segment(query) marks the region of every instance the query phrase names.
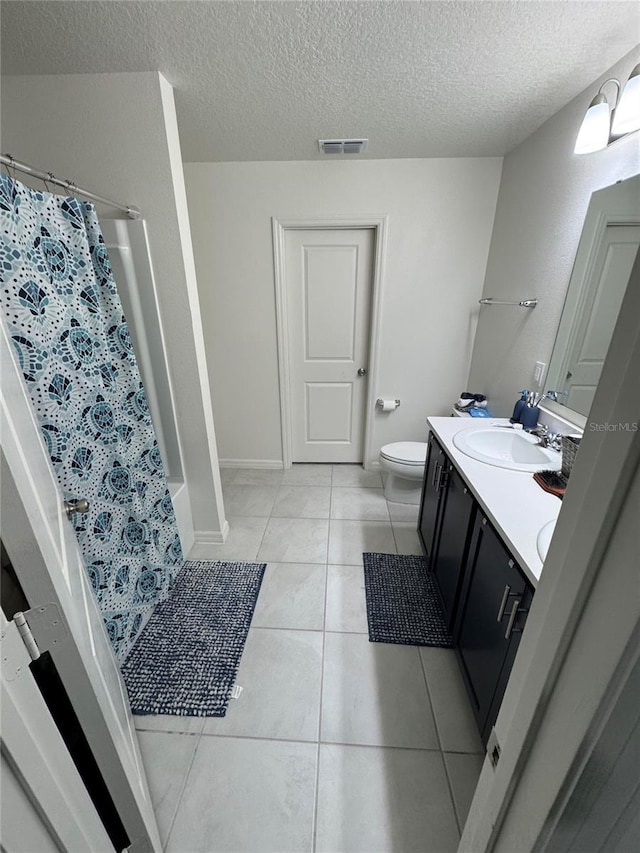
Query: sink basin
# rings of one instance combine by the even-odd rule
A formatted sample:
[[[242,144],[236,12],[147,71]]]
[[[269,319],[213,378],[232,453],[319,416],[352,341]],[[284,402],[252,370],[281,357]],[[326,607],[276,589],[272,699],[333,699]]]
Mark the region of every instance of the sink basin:
[[[546,557],[551,539],[554,533],[556,523],[556,519],[552,519],[541,528],[538,534],[537,541],[537,548],[540,559],[544,562]]]
[[[470,457],[487,464],[517,471],[534,472],[544,470],[561,470],[561,453],[541,446],[536,438],[526,433],[507,428],[494,427],[485,429],[465,429],[453,436],[453,443],[457,449]]]

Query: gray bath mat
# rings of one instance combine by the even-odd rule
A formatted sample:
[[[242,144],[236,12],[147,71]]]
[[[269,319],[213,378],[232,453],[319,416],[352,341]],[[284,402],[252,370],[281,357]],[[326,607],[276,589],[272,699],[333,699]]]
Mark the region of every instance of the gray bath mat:
[[[266,565],[240,562],[187,562],[181,570],[169,598],[158,605],[122,666],[122,673],[127,689],[133,713],[141,715],[160,714],[221,717],[225,715],[259,592]]]
[[[453,641],[447,627],[440,603],[433,576],[424,557],[411,555],[396,555],[364,552],[363,556],[367,613],[370,641],[424,646],[453,647]]]

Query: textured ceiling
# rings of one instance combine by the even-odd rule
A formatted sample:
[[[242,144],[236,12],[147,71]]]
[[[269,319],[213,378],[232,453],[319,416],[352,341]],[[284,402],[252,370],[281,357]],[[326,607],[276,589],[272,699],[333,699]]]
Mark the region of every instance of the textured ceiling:
[[[540,2],[454,2],[375,2],[307,0],[303,2],[166,2],[118,0],[24,2],[1,2],[2,71],[8,74],[49,74],[159,70],[174,84],[184,161],[285,160],[319,159],[317,138],[366,136],[371,140],[365,158],[503,155],[640,42],[640,4],[633,2],[566,2],[559,0]]]

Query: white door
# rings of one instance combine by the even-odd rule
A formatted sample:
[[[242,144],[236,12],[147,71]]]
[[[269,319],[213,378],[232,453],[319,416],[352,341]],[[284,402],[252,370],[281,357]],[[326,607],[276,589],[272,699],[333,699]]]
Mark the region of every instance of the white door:
[[[623,226],[609,225],[605,230],[585,287],[585,299],[579,316],[576,320],[575,342],[569,353],[564,373],[564,388],[568,398],[561,400],[570,408],[583,414],[588,415],[623,299],[640,242],[640,226],[634,225]]]
[[[293,462],[363,462],[364,409],[366,399],[374,245],[374,229],[292,229],[285,232],[285,274],[287,298],[287,334],[289,345],[290,406]]]
[[[2,372],[0,403],[0,431],[2,454],[2,539],[31,608],[54,604],[59,611],[67,633],[47,646],[130,840],[131,853],[160,851],[161,847],[132,719],[122,680],[106,634],[100,613],[86,575],[74,532],[63,510],[63,499],[49,461],[4,323],[0,323],[0,361]]]

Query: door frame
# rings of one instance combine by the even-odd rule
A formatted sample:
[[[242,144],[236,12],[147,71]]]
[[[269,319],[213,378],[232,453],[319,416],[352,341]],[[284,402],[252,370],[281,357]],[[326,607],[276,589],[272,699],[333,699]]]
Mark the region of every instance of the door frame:
[[[559,366],[557,377],[554,381],[555,387],[560,387],[569,368],[578,339],[578,332],[584,318],[587,300],[591,292],[587,285],[591,284],[596,266],[596,262],[600,254],[608,228],[629,227],[640,227],[640,215],[624,214],[617,214],[605,211],[599,211],[594,226],[594,233],[585,252],[586,257],[576,257],[575,269],[578,292],[573,311],[568,311],[565,319],[566,327],[565,352]],[[595,309],[592,303],[591,312]],[[586,415],[584,421],[586,425]]]
[[[502,752],[495,768],[487,756],[458,848],[459,853],[504,853],[517,850],[543,852],[640,656],[640,624],[634,590],[637,585],[637,508],[640,497],[640,436],[636,381],[640,366],[640,253],[633,269],[593,403],[586,428],[511,675],[494,729]],[[603,424],[628,426],[613,432],[600,428]]]
[[[85,572],[81,573],[82,584],[74,599],[69,583],[67,566],[83,563],[72,526],[62,514],[50,519],[46,516],[53,501],[62,502],[62,496],[36,420],[36,416],[4,322],[0,321],[0,361],[2,380],[0,399],[0,494],[3,540],[31,610],[50,604],[58,605],[62,618],[61,636],[51,636],[48,649],[119,816],[131,841],[128,849],[133,853],[149,853],[162,850],[150,794],[124,683],[111,649],[100,612]],[[97,631],[91,636],[80,618],[75,618],[74,607],[79,601],[89,613]],[[121,710],[126,714],[126,727],[121,719]],[[128,747],[118,748],[124,737]],[[92,657],[85,652],[90,645]],[[114,683],[119,692],[113,696]]]
[[[627,179],[596,191],[592,194],[586,214],[565,298],[563,309],[556,336],[556,342],[563,341],[562,347],[568,351],[574,344],[576,319],[582,309],[584,287],[591,273],[603,235],[609,226],[628,225],[634,226],[640,224],[640,217],[637,212],[638,183],[640,176],[635,175]],[[544,408],[561,419],[568,420],[584,431],[587,421],[587,417],[566,408],[562,403],[546,399]],[[555,364],[552,353],[545,381],[547,387],[559,387],[566,360],[564,355],[560,363]]]
[[[372,230],[374,234],[374,250],[370,318],[369,323],[368,380],[366,388],[363,446],[363,468],[373,456],[372,445],[375,397],[373,388],[377,387],[378,355],[381,321],[384,274],[388,226],[388,214],[322,218],[304,218],[272,217],[272,234],[273,242],[279,387],[283,467],[290,468],[292,464],[292,433],[290,387],[289,344],[287,305],[287,286],[285,260],[285,246],[286,232],[292,230]]]

